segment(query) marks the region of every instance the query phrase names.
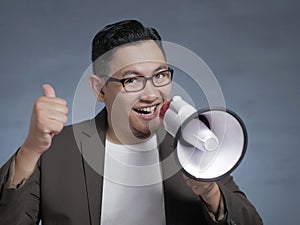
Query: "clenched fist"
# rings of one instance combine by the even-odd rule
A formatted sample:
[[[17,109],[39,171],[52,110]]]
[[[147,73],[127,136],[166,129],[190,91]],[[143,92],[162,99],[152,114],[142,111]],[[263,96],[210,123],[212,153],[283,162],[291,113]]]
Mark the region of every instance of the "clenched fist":
[[[205,201],[210,212],[216,214],[218,209],[221,198],[221,193],[218,184],[215,182],[203,182],[195,180],[192,179],[183,174],[183,178],[185,179],[187,185],[196,195],[201,196],[204,201]]]

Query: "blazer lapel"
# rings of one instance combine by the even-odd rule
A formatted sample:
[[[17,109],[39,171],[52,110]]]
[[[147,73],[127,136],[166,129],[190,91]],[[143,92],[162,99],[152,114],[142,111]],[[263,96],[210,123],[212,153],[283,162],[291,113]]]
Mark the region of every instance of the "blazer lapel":
[[[158,138],[159,148],[160,161],[161,165],[163,179],[164,181],[168,179],[181,169],[179,167],[175,157],[174,142],[174,138],[169,134],[164,131],[163,128],[159,128],[157,135]]]
[[[93,225],[99,225],[101,216],[102,193],[103,179],[104,164],[105,144],[106,128],[107,124],[106,114],[106,110],[104,109],[97,115],[95,119],[90,120],[86,122],[73,125],[73,129],[76,140],[78,142],[82,156],[83,171],[85,179],[86,196],[88,201],[89,216],[90,224]]]

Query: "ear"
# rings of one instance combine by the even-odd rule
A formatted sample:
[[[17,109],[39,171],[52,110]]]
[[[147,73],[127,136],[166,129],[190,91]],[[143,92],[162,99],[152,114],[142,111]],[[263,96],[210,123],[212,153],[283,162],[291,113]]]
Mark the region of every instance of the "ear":
[[[105,81],[104,79],[99,77],[96,75],[93,74],[89,76],[89,84],[91,87],[98,101],[103,102],[104,102],[105,98],[105,92],[103,90],[104,84],[105,86]]]

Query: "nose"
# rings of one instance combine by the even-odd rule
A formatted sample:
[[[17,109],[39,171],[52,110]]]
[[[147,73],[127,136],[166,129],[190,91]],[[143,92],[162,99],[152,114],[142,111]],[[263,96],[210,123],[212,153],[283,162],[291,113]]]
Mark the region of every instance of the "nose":
[[[152,81],[150,78],[146,83],[144,88],[141,93],[141,100],[149,101],[153,101],[157,99],[160,95],[159,96],[159,91],[157,87],[154,86]]]

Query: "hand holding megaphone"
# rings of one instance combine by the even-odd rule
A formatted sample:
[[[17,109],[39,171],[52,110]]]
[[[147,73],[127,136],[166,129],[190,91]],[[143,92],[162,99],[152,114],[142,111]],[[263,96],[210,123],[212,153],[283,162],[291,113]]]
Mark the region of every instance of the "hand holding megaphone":
[[[202,110],[198,111],[192,106],[186,102],[179,96],[174,96],[171,101],[165,104],[162,108],[160,114],[165,130],[175,138],[174,144],[178,161],[184,173],[194,179],[205,181],[213,181],[229,173],[235,169],[242,159],[246,150],[247,142],[247,136],[245,127],[241,119],[234,113],[227,109],[216,109]]]

